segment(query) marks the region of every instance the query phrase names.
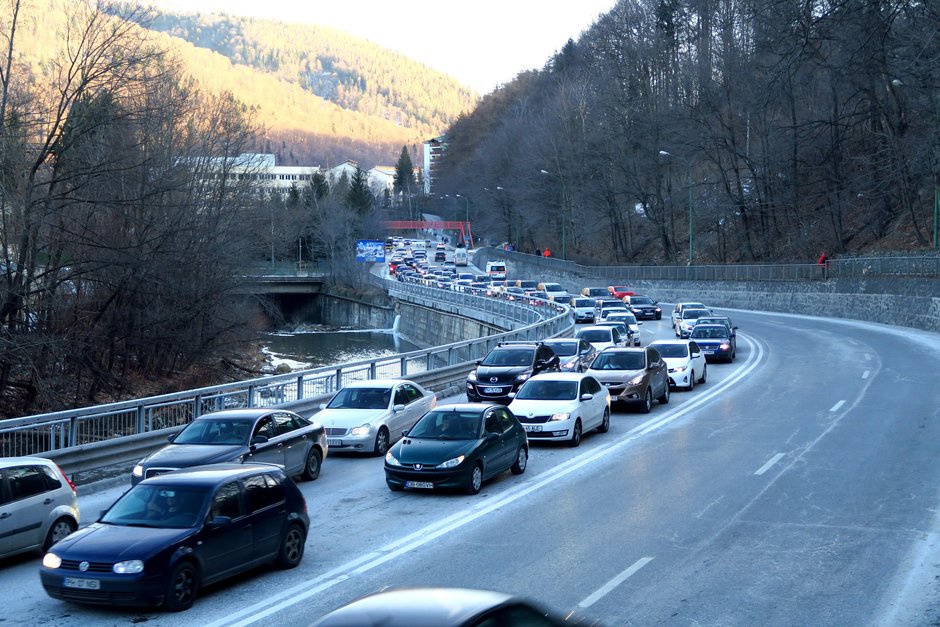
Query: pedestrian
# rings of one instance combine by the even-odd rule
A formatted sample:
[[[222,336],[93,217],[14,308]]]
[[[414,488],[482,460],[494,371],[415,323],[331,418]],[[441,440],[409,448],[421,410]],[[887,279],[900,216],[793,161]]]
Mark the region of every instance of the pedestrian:
[[[817,261],[817,265],[819,266],[821,275],[822,275],[823,279],[827,279],[828,275],[829,259],[825,250],[823,250]]]
[[[550,249],[547,246],[544,250],[543,255],[545,258],[549,258],[551,255]]]
[[[536,247],[533,253],[536,256],[541,256],[541,252],[539,248],[537,247]]]

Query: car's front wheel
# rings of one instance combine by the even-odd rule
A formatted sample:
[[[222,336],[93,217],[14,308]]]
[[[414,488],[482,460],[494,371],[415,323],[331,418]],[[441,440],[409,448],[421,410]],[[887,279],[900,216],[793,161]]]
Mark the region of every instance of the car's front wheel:
[[[569,442],[569,447],[577,447],[581,444],[582,429],[582,425],[580,419],[576,419],[572,432],[572,436]]]
[[[650,413],[652,406],[653,397],[651,388],[648,387],[645,394],[644,399],[640,408],[641,413]]]
[[[43,552],[48,551],[52,546],[72,533],[76,530],[77,526],[73,519],[67,517],[63,517],[56,520],[49,529],[42,547]]]
[[[470,472],[466,489],[467,494],[475,495],[478,494],[482,486],[483,478],[483,470],[482,465],[478,462],[473,467]]]
[[[702,375],[698,381],[701,385],[702,384],[706,383],[707,373],[707,364],[703,365]]]
[[[605,407],[603,416],[601,424],[596,430],[600,433],[607,433],[610,428],[610,413],[609,408]]]
[[[379,428],[375,441],[373,453],[377,456],[383,456],[388,452],[389,442],[389,430],[384,426]]]
[[[194,565],[188,561],[182,561],[174,567],[168,580],[164,604],[166,611],[175,612],[189,609],[194,602],[198,592],[199,582],[198,574]]]
[[[302,479],[309,481],[316,480],[319,476],[322,460],[322,456],[318,449],[312,447],[307,456],[302,474]]]
[[[668,383],[668,379],[667,382],[664,386],[663,394],[657,399],[660,404],[668,404],[670,397],[670,389]]]

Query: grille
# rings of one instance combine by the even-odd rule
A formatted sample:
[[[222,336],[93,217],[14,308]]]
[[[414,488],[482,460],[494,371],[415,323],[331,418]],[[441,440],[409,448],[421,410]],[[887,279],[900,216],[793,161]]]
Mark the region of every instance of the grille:
[[[63,598],[83,601],[104,603],[111,601],[132,601],[136,598],[136,594],[132,592],[112,592],[97,590],[76,589],[63,587],[59,588],[59,592]]]
[[[522,423],[529,424],[542,424],[548,422],[551,416],[550,415],[534,416],[530,417],[526,416],[517,415],[518,420]]]
[[[92,573],[108,573],[112,572],[113,563],[109,562],[89,562],[89,568],[85,571],[80,571],[79,566],[81,562],[80,560],[62,560],[60,568],[63,570],[67,570]]]
[[[177,468],[148,468],[146,471],[145,478],[153,477],[177,470]]]
[[[328,427],[324,429],[328,437],[329,436],[344,436],[347,432],[347,428]]]

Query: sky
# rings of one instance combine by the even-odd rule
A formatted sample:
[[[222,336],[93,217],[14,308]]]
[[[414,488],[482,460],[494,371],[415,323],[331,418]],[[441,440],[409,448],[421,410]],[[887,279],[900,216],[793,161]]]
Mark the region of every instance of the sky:
[[[616,4],[616,0],[403,0],[396,2],[385,0],[328,0],[156,0],[156,4],[183,11],[217,12],[331,26],[395,50],[452,76],[482,95],[511,80],[521,71],[543,67],[548,58],[570,38],[577,40],[582,31]]]

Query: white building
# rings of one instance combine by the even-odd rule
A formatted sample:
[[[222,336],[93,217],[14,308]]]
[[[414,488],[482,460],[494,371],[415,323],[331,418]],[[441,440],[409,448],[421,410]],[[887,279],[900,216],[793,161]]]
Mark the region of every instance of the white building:
[[[376,166],[367,171],[367,178],[369,186],[376,198],[383,198],[386,191],[391,195],[394,189],[394,182],[396,171],[396,166]]]
[[[325,171],[325,176],[330,186],[332,187],[341,180],[344,173],[348,180],[351,180],[356,171],[359,167],[357,162],[353,160],[347,160],[346,162]]]
[[[232,180],[248,180],[256,182],[265,189],[276,190],[285,193],[293,186],[301,188],[310,183],[316,173],[320,172],[320,166],[276,166],[275,155],[267,153],[246,153],[240,155],[233,160],[228,169],[227,177]],[[213,159],[212,161],[221,164],[221,159]]]
[[[423,142],[424,150],[423,176],[424,190],[425,194],[431,193],[432,184],[436,173],[437,162],[442,156],[446,149],[446,134]]]

